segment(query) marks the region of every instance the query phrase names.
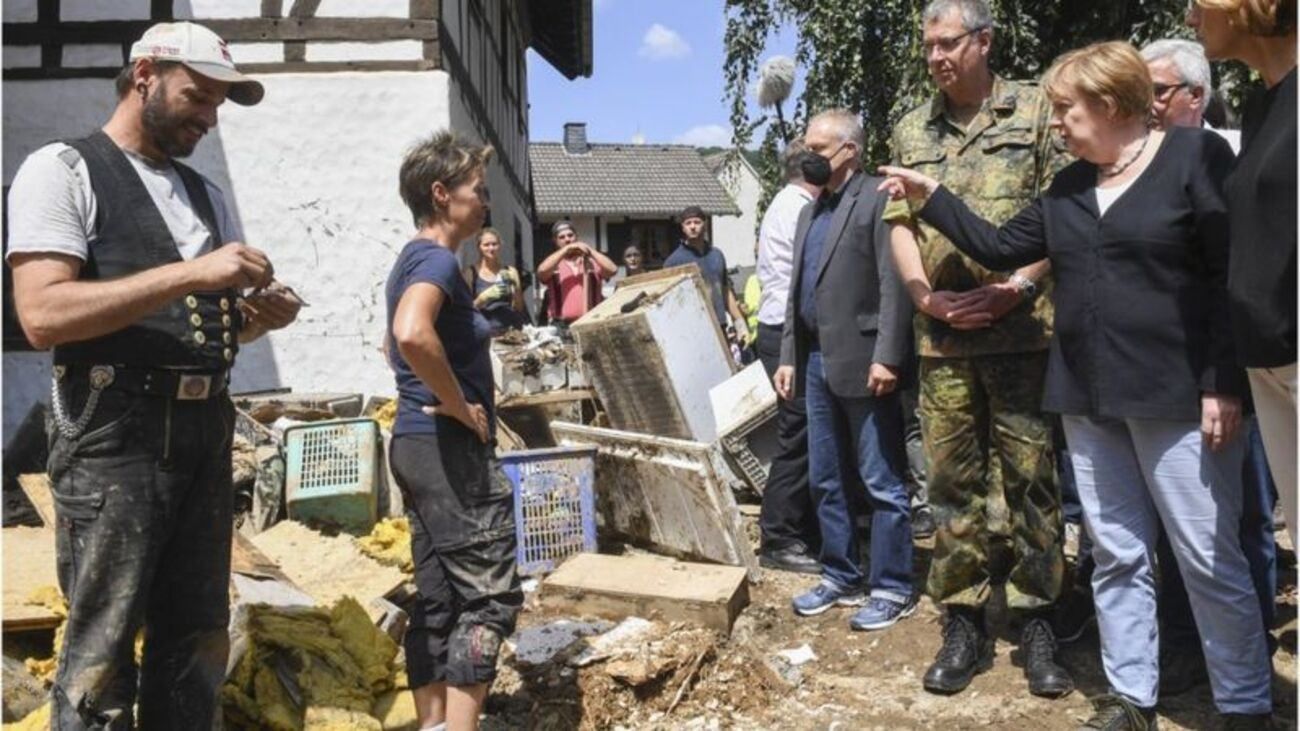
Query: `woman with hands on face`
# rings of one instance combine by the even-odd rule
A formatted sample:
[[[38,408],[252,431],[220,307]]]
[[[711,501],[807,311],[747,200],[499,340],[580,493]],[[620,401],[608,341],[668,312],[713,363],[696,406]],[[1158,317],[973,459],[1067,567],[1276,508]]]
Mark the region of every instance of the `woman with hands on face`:
[[[1256,719],[1271,712],[1268,659],[1261,618],[1238,537],[1244,440],[1238,436],[1246,378],[1235,362],[1227,292],[1228,220],[1223,186],[1234,163],[1231,148],[1215,133],[1193,128],[1151,130],[1152,83],[1143,59],[1125,42],[1095,44],[1060,56],[1043,79],[1053,106],[1053,127],[1078,160],[1058,173],[1047,191],[999,229],[980,218],[937,181],[909,169],[885,166],[881,189],[908,199],[914,212],[986,268],[1006,270],[1048,257],[1055,279],[1055,318],[1042,409],[1061,414],[1097,565],[1093,586],[1110,694],[1095,701],[1098,727],[1125,719],[1123,728],[1143,728],[1154,712],[1159,676],[1155,606],[1155,543],[1162,524],[1174,546],[1204,643],[1216,704],[1225,716]],[[906,223],[894,229],[895,243],[913,235]],[[951,315],[960,320],[962,303],[952,303]]]

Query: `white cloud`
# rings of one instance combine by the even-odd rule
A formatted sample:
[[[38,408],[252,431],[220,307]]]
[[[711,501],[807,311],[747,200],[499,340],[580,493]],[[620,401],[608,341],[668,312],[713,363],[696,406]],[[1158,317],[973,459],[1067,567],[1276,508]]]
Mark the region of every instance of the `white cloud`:
[[[674,59],[686,57],[692,52],[689,45],[677,32],[658,23],[654,23],[646,32],[643,37],[642,44],[638,51],[639,56],[655,60]]]
[[[673,139],[674,144],[684,144],[699,147],[729,147],[731,144],[732,130],[727,126],[716,124],[694,126]]]

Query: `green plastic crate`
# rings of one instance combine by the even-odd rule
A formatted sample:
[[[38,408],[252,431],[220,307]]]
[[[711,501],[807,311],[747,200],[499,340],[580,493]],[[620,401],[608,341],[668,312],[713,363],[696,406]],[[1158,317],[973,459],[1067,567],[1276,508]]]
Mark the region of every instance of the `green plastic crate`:
[[[323,421],[289,427],[284,432],[286,459],[286,500],[288,515],[291,519],[318,527],[360,535],[368,533],[377,520],[380,450],[380,433],[376,422],[368,418]]]

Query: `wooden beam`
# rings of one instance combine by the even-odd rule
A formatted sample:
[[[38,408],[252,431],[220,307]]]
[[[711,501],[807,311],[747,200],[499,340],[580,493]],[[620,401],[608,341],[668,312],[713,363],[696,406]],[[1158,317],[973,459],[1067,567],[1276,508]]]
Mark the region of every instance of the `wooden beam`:
[[[266,18],[279,18],[283,17],[283,0],[261,0],[261,17]]]
[[[296,18],[309,18],[314,17],[319,7],[321,0],[294,0],[289,11],[289,16]]]
[[[543,405],[596,399],[596,395],[593,389],[562,389],[558,390],[512,396],[502,399],[497,405],[498,409],[524,408]]]
[[[306,49],[307,43],[304,41],[289,41],[284,43],[284,61],[290,63],[306,62]],[[245,66],[240,66],[241,70],[245,70]]]
[[[20,487],[47,528],[55,528],[56,518],[52,488],[48,475],[41,473],[19,475],[18,480]]]
[[[416,19],[434,19],[438,18],[440,9],[438,0],[410,0],[409,9],[409,17]]]
[[[412,39],[437,40],[437,20],[415,20],[395,18],[242,18],[205,20],[204,25],[229,42],[282,41],[348,41],[359,42]],[[4,23],[3,32],[7,43],[11,45],[116,43],[133,42],[151,25],[151,21],[111,21],[46,23]]]
[[[256,74],[291,73],[320,73],[346,71],[376,72],[381,71],[426,71],[438,69],[437,63],[424,60],[386,60],[384,61],[349,61],[262,63],[239,64],[240,72]]]

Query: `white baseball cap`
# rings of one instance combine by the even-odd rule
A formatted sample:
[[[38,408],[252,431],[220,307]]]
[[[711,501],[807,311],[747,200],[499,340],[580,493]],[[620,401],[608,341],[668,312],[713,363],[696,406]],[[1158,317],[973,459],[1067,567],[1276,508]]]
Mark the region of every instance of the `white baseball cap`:
[[[189,22],[158,23],[150,28],[132,45],[129,61],[145,58],[180,62],[195,72],[211,79],[231,84],[226,97],[239,105],[252,106],[260,102],[264,95],[264,85],[237,71],[225,41],[204,26]]]

